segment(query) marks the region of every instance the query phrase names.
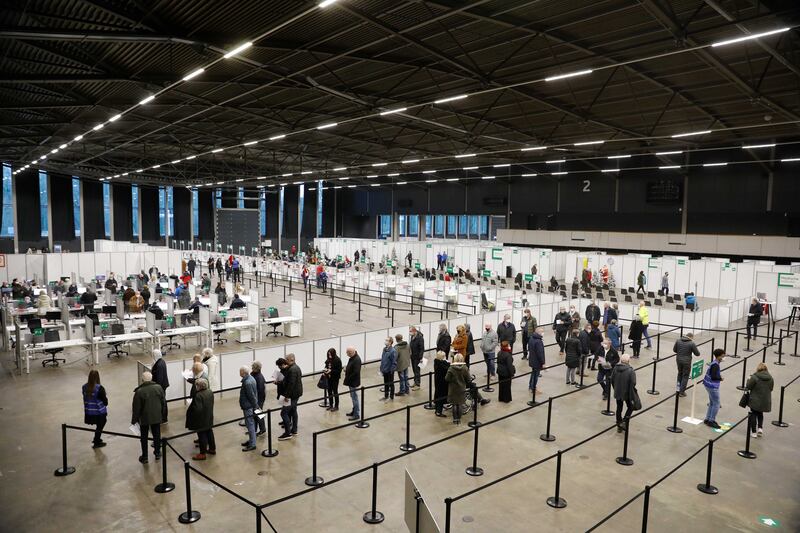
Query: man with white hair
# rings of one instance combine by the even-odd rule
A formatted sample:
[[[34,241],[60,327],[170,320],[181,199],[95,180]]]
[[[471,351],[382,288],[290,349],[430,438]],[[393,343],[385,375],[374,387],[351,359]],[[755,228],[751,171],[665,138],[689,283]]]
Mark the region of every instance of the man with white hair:
[[[258,407],[258,403],[255,379],[250,374],[250,368],[246,366],[242,366],[239,371],[241,379],[241,385],[239,399],[240,408],[242,409],[248,433],[248,441],[242,443],[244,453],[256,449],[255,409]]]
[[[218,358],[214,353],[213,349],[207,347],[202,350],[202,362],[206,365],[210,390],[214,391],[219,389],[219,386],[217,374]]]
[[[131,424],[139,424],[140,432],[141,455],[138,461],[143,464],[148,463],[148,453],[147,448],[148,432],[152,432],[154,441],[154,458],[159,461],[161,451],[160,440],[161,436],[160,425],[166,417],[167,405],[164,391],[158,383],[152,382],[152,373],[147,371],[142,374],[142,384],[135,389],[133,398]]]
[[[493,331],[491,323],[485,323],[484,332],[481,338],[480,348],[481,348],[487,367],[487,374],[494,377],[495,373],[496,350],[498,345],[498,337],[497,332]]]
[[[354,347],[351,346],[345,349],[348,357],[343,384],[348,387],[353,406],[353,409],[347,415],[350,421],[360,419],[360,407],[358,395],[358,389],[361,384],[361,359]]]

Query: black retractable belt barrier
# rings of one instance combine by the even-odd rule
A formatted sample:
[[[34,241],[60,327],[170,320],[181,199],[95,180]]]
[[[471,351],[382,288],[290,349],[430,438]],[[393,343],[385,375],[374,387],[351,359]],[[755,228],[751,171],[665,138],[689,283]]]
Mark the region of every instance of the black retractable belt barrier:
[[[484,470],[477,466],[478,445],[479,437],[479,430],[480,426],[476,426],[473,428],[474,434],[473,459],[472,466],[466,468],[465,472],[469,475],[475,477],[480,476],[484,474]]]
[[[751,431],[751,426],[754,422],[755,414],[750,411],[746,425],[746,444],[745,449],[737,452],[740,457],[750,459],[754,459],[758,456],[754,452],[750,451]]]
[[[410,443],[410,436],[411,414],[411,406],[407,404],[406,409],[406,422],[405,443],[399,446],[402,451],[412,451],[416,450],[416,446]],[[373,510],[374,512],[374,505]]]
[[[708,444],[708,451],[707,464],[706,479],[705,483],[698,484],[697,489],[705,494],[714,495],[718,494],[719,490],[715,486],[711,485],[711,477],[713,454],[714,439],[709,439]]]
[[[369,524],[377,524],[384,521],[384,514],[376,510],[377,498],[377,486],[378,464],[373,462],[372,469],[373,475],[372,486],[371,509],[363,515],[363,521]]]
[[[175,489],[175,484],[168,482],[167,475],[167,439],[165,437],[161,442],[162,482],[154,487],[154,491],[157,493],[165,493],[170,492]]]
[[[365,417],[364,392],[364,386],[361,386],[360,395],[361,402],[360,409],[360,421],[354,427],[361,429],[367,428],[371,425],[365,421]]]
[[[540,435],[540,439],[547,442],[551,442],[556,440],[556,437],[550,433],[551,425],[552,403],[552,396],[548,400],[547,422],[546,429],[546,433]],[[559,452],[559,464],[560,462],[560,450]]]
[[[683,429],[677,426],[677,422],[680,394],[677,390],[675,393],[675,403],[673,421],[673,425],[666,427],[667,431],[674,433],[682,433]]]
[[[186,493],[187,511],[179,515],[178,519],[181,524],[188,524],[200,521],[201,515],[198,511],[192,510],[190,480],[190,469],[188,461],[184,461],[185,479]]]
[[[272,440],[271,417],[271,412],[272,412],[269,408],[266,413],[267,415],[267,448],[261,452],[261,455],[265,457],[274,457],[278,455],[279,451],[272,448]]]
[[[788,427],[789,424],[783,421],[784,396],[785,392],[785,386],[781,386],[780,394],[779,415],[778,420],[773,420],[772,425],[783,428]]]
[[[72,474],[76,471],[75,467],[69,466],[67,464],[67,445],[66,424],[62,424],[61,431],[62,429],[62,466],[54,471],[54,475],[58,477],[66,476]]]
[[[634,460],[628,457],[628,447],[630,428],[630,417],[626,417],[623,421],[624,426],[624,436],[623,455],[616,458],[616,462],[621,465],[626,466],[630,466],[634,464]]]
[[[741,385],[736,387],[738,390],[742,391],[746,390],[746,386],[745,385],[748,357],[745,357],[743,363],[742,368],[742,372]]]
[[[317,433],[313,433],[312,438],[312,476],[305,479],[305,484],[309,486],[318,486],[324,484],[324,479],[317,475]]]

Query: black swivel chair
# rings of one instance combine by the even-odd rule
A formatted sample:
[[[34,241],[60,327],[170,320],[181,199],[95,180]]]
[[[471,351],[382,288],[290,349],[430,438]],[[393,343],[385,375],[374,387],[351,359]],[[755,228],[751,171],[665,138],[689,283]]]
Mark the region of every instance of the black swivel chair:
[[[684,310],[684,306],[679,304],[676,304],[675,309],[677,310],[682,311]]]
[[[615,296],[611,296],[610,299],[611,302],[613,303],[617,302],[617,298]]]
[[[625,295],[625,297],[624,301],[627,302],[631,302],[633,301],[630,295]]]
[[[224,331],[227,331],[224,329],[215,329],[212,327],[216,324],[224,323],[224,319],[222,322],[218,321],[211,325],[214,332],[214,337],[213,342],[218,344],[227,343],[227,339],[221,336]]]
[[[655,298],[655,296],[654,292],[650,291],[648,291],[647,296],[650,298]]]
[[[57,358],[55,355],[65,350],[62,348],[51,348],[43,350],[52,357],[42,361],[42,366],[45,367],[49,364],[53,366],[59,366],[59,361],[66,363],[65,358]],[[56,342],[60,340],[59,331],[56,329],[50,329],[44,332],[44,342]]]
[[[109,346],[113,349],[106,355],[109,359],[112,355],[118,357],[124,355],[128,356],[129,352],[125,350],[121,350],[119,347],[123,345],[126,341],[116,341],[112,342],[109,342]],[[115,324],[111,324],[111,335],[122,335],[126,334],[124,324],[113,323]]]
[[[662,306],[662,300],[657,298],[654,301],[654,305],[657,306]]]
[[[491,278],[490,283],[492,286],[496,286],[496,283],[494,279],[492,279]]]
[[[674,299],[670,296],[667,296],[666,298],[666,302],[669,303],[674,303]]]
[[[531,283],[526,283],[525,286],[527,290],[533,290],[532,287]]]
[[[623,288],[620,288],[620,291],[622,295],[626,295],[628,293],[627,289]]]
[[[180,349],[181,347],[179,343],[173,342],[173,339],[178,335],[172,334],[167,336],[168,342],[162,346],[162,351],[168,351],[175,347],[176,348]],[[168,324],[168,329],[173,329],[177,328],[176,319],[173,316],[173,320],[172,324]]]
[[[283,322],[274,322],[268,325],[272,326],[272,331],[266,333],[265,336],[273,335],[277,337],[279,335],[283,336],[285,334],[282,332],[278,332],[277,329],[279,326],[283,325]],[[267,318],[273,319],[279,317],[279,313],[276,307],[269,307],[267,310]]]

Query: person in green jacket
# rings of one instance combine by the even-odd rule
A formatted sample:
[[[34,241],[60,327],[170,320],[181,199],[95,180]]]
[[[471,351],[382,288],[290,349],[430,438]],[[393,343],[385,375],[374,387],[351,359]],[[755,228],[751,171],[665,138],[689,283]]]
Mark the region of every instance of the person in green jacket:
[[[142,384],[135,389],[132,405],[132,412],[131,425],[139,423],[140,431],[141,456],[139,458],[140,463],[144,464],[148,463],[147,443],[148,439],[148,431],[152,432],[154,441],[154,456],[156,460],[160,460],[160,425],[166,417],[167,407],[164,390],[159,384],[152,381],[152,374],[145,371],[142,375]]]
[[[456,353],[452,362],[447,371],[445,379],[448,384],[448,388],[447,401],[452,405],[453,421],[454,424],[460,424],[462,408],[466,400],[466,390],[467,386],[470,381],[469,371],[462,354]]]
[[[774,381],[767,368],[766,364],[762,362],[758,364],[757,368],[755,373],[751,375],[746,384],[746,388],[749,392],[749,397],[747,405],[751,411],[748,422],[752,437],[759,437],[763,436],[763,413],[771,411],[771,394],[774,387]]]
[[[187,409],[186,418],[186,428],[197,432],[200,450],[199,453],[192,456],[192,460],[206,460],[206,454],[216,455],[216,451],[215,440],[213,430],[213,420],[214,394],[209,388],[209,382],[204,378],[200,378],[195,381],[196,393],[194,398]]]

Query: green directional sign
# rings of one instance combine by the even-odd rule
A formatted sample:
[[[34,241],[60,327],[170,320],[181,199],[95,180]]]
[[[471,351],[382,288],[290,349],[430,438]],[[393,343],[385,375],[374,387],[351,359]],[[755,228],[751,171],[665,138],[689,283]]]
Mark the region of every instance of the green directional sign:
[[[420,263],[419,261],[415,261],[414,264],[415,269],[420,269],[421,267]]]
[[[497,260],[502,260],[503,258],[503,249],[501,248],[492,248],[492,259]]]
[[[447,271],[448,274],[453,274],[454,270],[453,267],[447,267],[446,271]]]
[[[340,262],[342,261],[342,257],[341,255],[337,255],[337,261]]]
[[[227,315],[228,314],[227,311],[223,311],[225,310],[221,311],[219,312],[221,313],[219,313],[221,317],[225,318]]]
[[[100,329],[103,330],[107,330],[109,327],[109,323],[107,322],[104,322],[100,323]]]
[[[492,271],[487,269],[484,269],[483,272],[483,276],[485,277],[489,277],[492,275]]]
[[[687,260],[683,259],[678,259],[677,262],[678,265],[685,265],[687,264]]]
[[[33,331],[33,335],[38,336],[44,335],[43,334],[44,330],[42,329],[44,328],[35,328]]]
[[[426,248],[432,248],[432,244],[426,244]]]
[[[524,276],[523,276],[525,281],[529,282],[533,281],[533,275],[531,274],[524,274]]]
[[[704,366],[704,360],[698,360],[693,363],[691,369],[691,379],[695,379],[702,375]]]
[[[167,324],[172,325],[174,321],[174,317],[170,316],[167,316],[165,319],[167,323]]]
[[[772,518],[763,516],[759,516],[758,521],[763,525],[768,526],[766,527],[776,528],[780,526],[780,522]]]

